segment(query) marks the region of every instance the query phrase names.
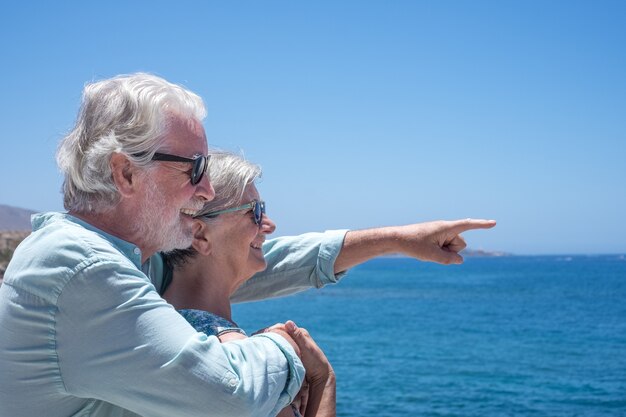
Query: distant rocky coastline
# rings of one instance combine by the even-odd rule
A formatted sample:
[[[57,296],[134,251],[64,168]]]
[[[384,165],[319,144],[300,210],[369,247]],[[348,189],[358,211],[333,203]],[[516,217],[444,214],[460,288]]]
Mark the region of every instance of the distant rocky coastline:
[[[15,249],[24,238],[30,234],[31,225],[30,220],[31,215],[35,213],[35,211],[7,205],[0,203],[0,285],[1,283],[7,266],[12,256]]]
[[[0,234],[0,285],[4,277],[4,273],[16,247],[18,246],[20,242],[30,234],[30,231],[2,231]]]

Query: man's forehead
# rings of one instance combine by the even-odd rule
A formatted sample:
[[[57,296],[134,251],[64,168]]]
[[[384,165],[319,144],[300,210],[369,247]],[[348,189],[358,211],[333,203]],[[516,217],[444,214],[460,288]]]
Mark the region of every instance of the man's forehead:
[[[186,118],[173,115],[168,118],[166,133],[163,144],[170,152],[185,152],[179,154],[182,156],[191,156],[195,154],[200,154],[204,155],[208,152],[208,147],[204,128],[201,122],[194,118]]]
[[[187,117],[183,115],[175,113],[170,112],[167,117],[166,121],[168,130],[175,131],[187,131],[192,134],[201,136],[205,137],[205,133],[204,128],[201,122],[197,119],[193,117]]]

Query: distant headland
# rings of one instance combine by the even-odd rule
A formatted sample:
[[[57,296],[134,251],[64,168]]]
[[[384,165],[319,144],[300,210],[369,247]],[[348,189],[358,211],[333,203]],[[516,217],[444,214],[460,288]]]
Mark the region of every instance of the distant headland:
[[[0,232],[9,231],[14,231],[31,230],[31,225],[30,218],[32,214],[36,213],[36,211],[2,204],[0,204]]]
[[[513,256],[513,254],[511,253],[500,251],[489,251],[481,249],[475,250],[477,249],[466,249],[461,252],[461,255],[468,257],[498,257]]]

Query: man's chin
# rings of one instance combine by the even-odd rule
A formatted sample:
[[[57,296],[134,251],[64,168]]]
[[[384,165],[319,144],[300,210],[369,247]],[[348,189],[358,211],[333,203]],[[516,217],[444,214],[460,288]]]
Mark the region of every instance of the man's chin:
[[[180,230],[178,234],[169,234],[167,241],[165,241],[161,250],[163,252],[167,252],[172,251],[178,249],[186,249],[191,247],[193,239],[192,235],[191,228],[189,228],[188,233],[183,233],[185,232]]]
[[[159,251],[162,252],[170,252],[176,250],[183,249],[187,249],[191,247],[191,241],[187,244],[180,242],[169,242]]]

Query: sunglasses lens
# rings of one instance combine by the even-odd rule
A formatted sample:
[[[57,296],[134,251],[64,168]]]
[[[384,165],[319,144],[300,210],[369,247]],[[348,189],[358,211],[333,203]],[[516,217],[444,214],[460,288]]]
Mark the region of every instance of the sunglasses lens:
[[[191,177],[191,181],[192,185],[198,184],[202,178],[205,172],[207,164],[207,159],[204,155],[195,159],[192,170]]]
[[[254,207],[254,215],[255,223],[258,225],[262,224],[261,223],[263,218],[263,214],[265,211],[264,203],[256,201]]]

